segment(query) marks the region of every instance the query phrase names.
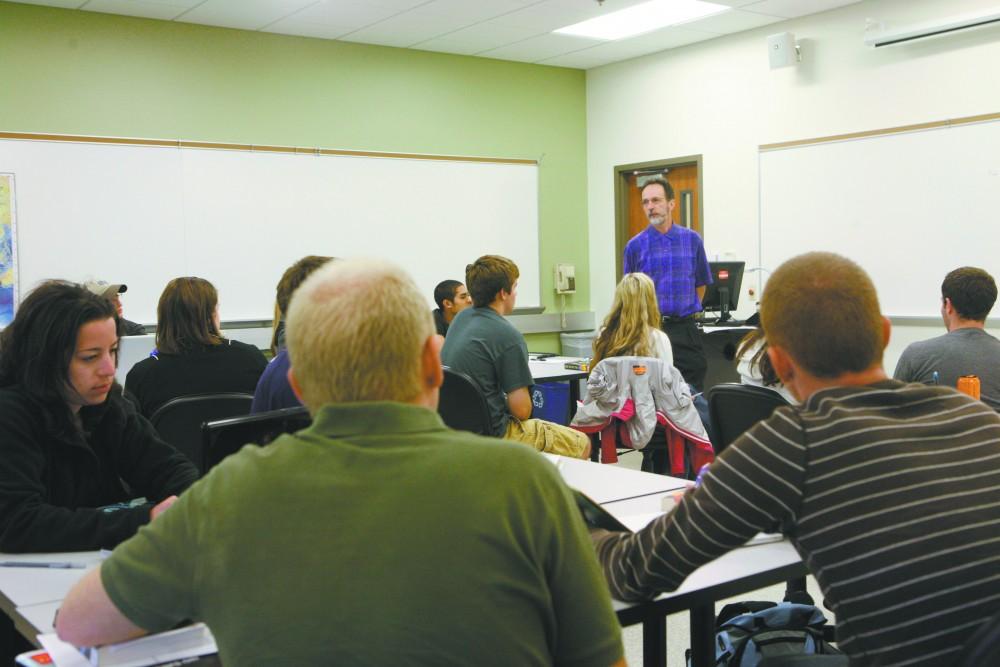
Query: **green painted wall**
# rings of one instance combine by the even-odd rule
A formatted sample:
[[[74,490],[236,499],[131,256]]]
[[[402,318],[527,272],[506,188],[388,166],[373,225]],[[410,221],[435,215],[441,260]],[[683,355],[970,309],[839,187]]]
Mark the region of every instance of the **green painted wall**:
[[[586,179],[585,76],[583,71],[434,53],[208,27],[0,2],[0,130],[165,138],[409,152],[540,159],[540,237],[542,304],[555,313],[552,268],[557,261],[576,264],[580,291],[567,299],[567,311],[589,310]],[[529,336],[529,347],[553,349],[554,335]],[[469,228],[454,233],[475,233],[476,211],[469,211]]]

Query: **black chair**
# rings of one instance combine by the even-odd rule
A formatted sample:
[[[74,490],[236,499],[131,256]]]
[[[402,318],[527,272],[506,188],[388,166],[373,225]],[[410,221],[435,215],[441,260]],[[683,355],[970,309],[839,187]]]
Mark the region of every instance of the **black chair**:
[[[152,414],[150,421],[161,437],[187,456],[202,473],[203,459],[201,429],[203,423],[222,418],[249,414],[253,398],[251,394],[237,393],[216,393],[183,396],[172,399],[161,406]]]
[[[492,435],[489,408],[484,395],[474,380],[465,374],[444,366],[444,381],[440,391],[438,411],[444,423],[452,429],[468,431],[483,435]]]
[[[726,383],[714,386],[706,392],[710,419],[713,429],[713,445],[717,456],[728,445],[758,422],[771,416],[775,408],[789,405],[785,398],[775,391],[762,387],[747,385]]]
[[[201,428],[203,459],[202,463],[203,471],[207,472],[226,457],[236,452],[247,444],[266,445],[282,434],[295,432],[311,426],[312,419],[305,407],[292,407],[257,414],[207,422]]]
[[[966,642],[953,667],[975,667],[1000,664],[1000,612],[984,622],[979,628]]]

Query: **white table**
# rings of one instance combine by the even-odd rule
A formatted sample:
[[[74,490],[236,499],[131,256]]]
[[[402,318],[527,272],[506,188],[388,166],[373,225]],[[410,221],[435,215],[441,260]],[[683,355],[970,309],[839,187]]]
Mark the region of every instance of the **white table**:
[[[642,472],[619,466],[601,464],[589,461],[560,456],[549,455],[550,459],[555,463],[567,485],[580,491],[599,504],[616,503],[632,499],[671,492],[685,488],[689,483],[683,479]],[[628,513],[640,513],[640,511],[629,511]]]
[[[614,608],[622,626],[643,623],[644,665],[661,667],[666,666],[666,615],[687,611],[690,615],[692,662],[693,667],[714,666],[715,602],[720,599],[755,590],[770,585],[804,577],[808,572],[791,542],[784,541],[737,549],[695,570],[676,591],[662,595],[650,602],[638,603],[614,602]],[[663,500],[689,485],[686,480],[570,458],[547,455],[557,467],[567,484],[589,496],[618,518],[661,511]]]
[[[31,642],[37,646],[36,635],[41,632],[51,632],[55,610],[72,587],[87,571],[98,564],[103,559],[99,551],[33,554],[0,554],[0,562],[66,562],[85,566],[66,569],[19,567],[0,567],[0,610],[11,618],[17,630]]]
[[[716,600],[805,576],[806,568],[788,541],[737,549],[703,566],[690,575],[677,590],[645,603],[613,603],[621,625],[643,624],[644,665],[666,665],[666,615],[688,610],[691,618],[692,664],[698,667],[714,664],[714,628]],[[82,564],[87,568],[55,569],[0,567],[0,608],[13,619],[17,630],[34,643],[39,632],[51,632],[55,612],[70,589],[87,571],[102,560],[99,551],[52,554],[0,555],[0,561],[67,562]],[[589,496],[617,517],[659,511],[664,497],[670,496],[687,484],[686,480],[553,455],[545,455],[558,469],[566,482]]]

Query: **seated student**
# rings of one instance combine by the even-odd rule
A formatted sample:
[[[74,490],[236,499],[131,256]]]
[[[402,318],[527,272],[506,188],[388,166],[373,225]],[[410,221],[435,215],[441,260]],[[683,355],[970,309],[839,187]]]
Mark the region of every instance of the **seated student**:
[[[848,655],[851,665],[949,665],[975,628],[1000,609],[1000,539],[1000,416],[982,403],[948,388],[899,383],[886,377],[881,361],[891,325],[881,314],[874,286],[859,265],[831,253],[810,253],[786,261],[771,276],[763,293],[761,319],[775,371],[802,405],[783,407],[728,446],[674,511],[634,534],[600,532],[592,535],[614,597],[625,600],[643,599],[677,587],[695,568],[740,545],[757,532],[780,524],[818,580],[827,604],[836,615],[838,647]]]
[[[285,408],[296,407],[301,405],[291,388],[287,378],[287,374],[290,364],[285,342],[285,317],[292,294],[311,273],[333,259],[332,257],[309,255],[297,261],[284,272],[277,285],[271,351],[274,356],[263,372],[257,384],[251,409],[251,414]]]
[[[123,317],[123,306],[121,301],[120,294],[126,292],[128,288],[126,284],[109,284],[105,281],[89,281],[84,283],[84,286],[93,293],[106,299],[112,302],[116,309],[122,336],[128,336],[145,335],[145,329],[141,324],[128,320]]]
[[[901,355],[894,373],[896,379],[906,382],[935,383],[955,387],[960,376],[974,374],[980,378],[981,399],[995,410],[1000,410],[1000,340],[985,332],[985,321],[997,298],[998,290],[993,277],[981,268],[963,267],[947,273],[941,287],[942,299],[941,314],[948,333],[938,337],[910,344]]]
[[[157,310],[156,349],[152,356],[135,364],[126,377],[126,393],[135,400],[141,413],[148,418],[164,403],[179,396],[223,392],[238,392],[252,394],[267,363],[266,359],[256,347],[244,343],[223,338],[220,331],[217,290],[209,281],[195,277],[182,277],[170,281],[161,295]]]
[[[460,311],[472,306],[472,300],[467,289],[461,282],[454,280],[445,280],[438,284],[434,291],[434,299],[438,308],[432,311],[436,329],[438,334],[446,336],[449,325]]]
[[[758,327],[744,336],[737,347],[735,355],[741,384],[761,387],[773,390],[778,393],[791,404],[799,403],[784,386],[778,377],[767,353],[768,346],[762,330]]]
[[[660,328],[661,317],[656,298],[655,285],[650,277],[642,273],[629,273],[624,276],[616,288],[612,306],[593,345],[592,368],[606,357],[631,356],[655,357],[672,366],[673,358],[670,340]]]
[[[197,471],[184,456],[159,438],[147,420],[138,415],[114,382],[118,338],[116,312],[112,303],[75,284],[52,281],[41,284],[21,302],[13,322],[0,333],[0,552],[52,552],[111,548],[132,535],[197,479]],[[148,502],[117,506],[143,496]]]
[[[698,407],[680,373],[674,369],[670,339],[660,328],[661,319],[654,282],[647,274],[630,273],[625,275],[616,287],[612,307],[594,341],[587,401],[576,414],[573,424],[584,424],[606,420],[611,411],[610,398],[616,406],[631,389],[616,371],[599,379],[593,372],[602,360],[617,357],[651,357],[661,360],[659,372],[662,381],[650,383],[665,390],[657,393],[662,401],[659,405],[636,406],[636,414],[630,422],[630,429],[644,436],[633,440],[633,444],[642,447],[643,471],[669,474],[669,454],[666,447],[645,447],[656,427],[656,408],[660,408],[675,424],[699,438],[709,437],[707,422],[703,423]],[[600,394],[599,405],[591,404],[593,393]],[[635,419],[646,422],[641,428],[636,425]]]
[[[525,448],[446,428],[435,411],[441,382],[440,340],[414,282],[398,268],[381,262],[346,260],[327,264],[308,278],[292,298],[287,320],[292,384],[315,419],[311,427],[261,448],[245,448],[213,469],[148,529],[120,547],[68,594],[56,620],[59,636],[78,645],[102,644],[173,627],[184,618],[206,622],[213,632],[225,665],[460,665],[609,665],[622,660],[621,632],[574,499],[553,465]]]
[[[452,322],[442,352],[443,364],[468,375],[478,383],[486,398],[490,412],[493,435],[531,445],[540,451],[583,458],[589,457],[590,443],[585,435],[567,427],[531,418],[532,404],[529,387],[533,384],[524,337],[503,317],[512,313],[516,301],[519,270],[511,259],[487,254],[466,267],[466,281],[475,306],[463,311]]]

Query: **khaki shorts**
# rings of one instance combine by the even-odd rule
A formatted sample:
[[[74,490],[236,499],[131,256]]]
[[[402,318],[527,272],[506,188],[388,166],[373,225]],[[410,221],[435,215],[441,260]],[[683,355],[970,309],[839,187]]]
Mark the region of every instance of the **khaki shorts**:
[[[590,444],[589,438],[584,434],[568,427],[538,419],[532,419],[521,421],[511,417],[508,424],[504,438],[530,445],[539,451],[549,453],[578,458],[585,458],[588,452]]]

